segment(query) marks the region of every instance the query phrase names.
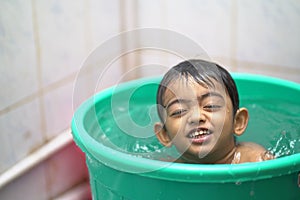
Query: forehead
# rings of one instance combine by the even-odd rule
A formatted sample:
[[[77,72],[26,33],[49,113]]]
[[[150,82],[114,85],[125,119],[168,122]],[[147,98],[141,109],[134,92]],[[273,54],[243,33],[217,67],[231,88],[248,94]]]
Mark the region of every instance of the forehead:
[[[210,81],[214,84],[210,85],[209,85],[203,82],[204,83],[199,83],[194,80],[194,79],[190,78],[186,79],[182,78],[179,78],[168,85],[165,93],[163,97],[163,99],[164,105],[173,99],[193,99],[208,93],[214,92],[219,94],[225,98],[228,96],[227,93],[226,89],[223,84],[220,83],[214,79],[210,79]]]

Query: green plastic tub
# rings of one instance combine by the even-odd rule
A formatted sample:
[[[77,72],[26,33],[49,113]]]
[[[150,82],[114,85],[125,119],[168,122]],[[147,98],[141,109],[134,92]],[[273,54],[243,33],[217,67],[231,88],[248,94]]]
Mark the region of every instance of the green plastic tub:
[[[185,199],[190,200],[203,199],[207,200],[216,199],[273,199],[300,199],[299,173],[300,167],[300,84],[264,76],[245,74],[233,74],[239,91],[241,104],[249,109],[250,115],[250,121],[246,133],[237,140],[258,142],[275,153],[278,158],[274,160],[254,163],[236,164],[220,164],[212,165],[171,163],[162,161],[165,156],[174,153],[172,149],[166,149],[159,144],[153,132],[153,123],[159,120],[156,113],[155,96],[160,78],[142,79],[122,84],[99,93],[89,99],[80,106],[74,115],[72,123],[72,130],[75,142],[85,152],[87,165],[89,170],[93,199],[107,200],[114,199],[149,200],[161,199],[166,200]]]

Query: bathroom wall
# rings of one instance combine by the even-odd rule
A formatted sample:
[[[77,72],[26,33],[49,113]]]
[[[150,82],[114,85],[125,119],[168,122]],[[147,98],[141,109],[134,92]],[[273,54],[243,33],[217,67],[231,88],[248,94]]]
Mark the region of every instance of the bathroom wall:
[[[85,60],[95,48],[124,31],[128,31],[138,28],[157,28],[166,29],[182,35],[200,45],[213,61],[219,62],[232,72],[242,72],[268,75],[286,79],[300,83],[300,15],[300,2],[296,0],[273,0],[267,1],[235,0],[180,0],[176,1],[166,0],[139,1],[97,0],[3,0],[0,3],[0,146],[0,172],[1,174],[68,128],[75,108],[86,98],[96,91],[109,86],[119,81],[124,73],[138,66],[156,64],[167,66],[178,62],[178,56],[156,50],[141,50],[121,57],[113,62],[111,69],[102,80],[101,84],[88,89],[88,85],[96,83],[100,76],[90,71],[83,75],[81,70]],[[139,72],[134,73],[131,78],[135,78],[148,75],[147,66]],[[73,101],[74,87],[81,77],[80,92]],[[46,171],[40,170],[45,176],[39,178],[46,180],[49,175]],[[120,41],[120,55],[126,43]],[[81,76],[77,77],[79,71]]]
[[[238,72],[254,73],[273,76],[290,80],[300,82],[299,64],[300,47],[299,45],[300,39],[298,35],[300,32],[300,2],[295,0],[282,1],[278,0],[265,1],[237,0],[218,0],[208,1],[204,0],[196,1],[175,1],[167,0],[165,1],[139,1],[138,24],[139,27],[157,27],[166,28],[181,33],[197,42],[205,50],[212,60],[216,61],[224,65],[231,71]]]

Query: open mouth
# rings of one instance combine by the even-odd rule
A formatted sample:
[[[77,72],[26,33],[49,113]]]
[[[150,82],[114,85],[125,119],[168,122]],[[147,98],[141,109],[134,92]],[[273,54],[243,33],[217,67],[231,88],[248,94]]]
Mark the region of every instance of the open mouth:
[[[209,130],[205,128],[199,128],[197,129],[193,129],[192,132],[191,130],[187,136],[188,138],[193,139],[198,139],[209,135],[212,134],[212,131]]]

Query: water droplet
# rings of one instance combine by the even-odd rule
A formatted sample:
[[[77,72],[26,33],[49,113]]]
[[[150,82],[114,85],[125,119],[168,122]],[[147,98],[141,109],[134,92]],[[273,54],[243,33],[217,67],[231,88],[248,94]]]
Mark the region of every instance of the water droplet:
[[[238,181],[234,183],[238,186],[242,184],[242,182],[240,181]]]

